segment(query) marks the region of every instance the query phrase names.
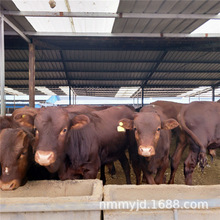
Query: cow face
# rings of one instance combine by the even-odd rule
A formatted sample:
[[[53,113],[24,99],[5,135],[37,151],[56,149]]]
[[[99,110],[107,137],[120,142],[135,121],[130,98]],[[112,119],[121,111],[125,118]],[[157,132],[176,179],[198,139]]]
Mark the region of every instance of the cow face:
[[[157,146],[158,141],[160,137],[161,129],[165,129],[167,130],[172,129],[178,126],[178,122],[174,119],[170,119],[163,121],[162,122],[160,117],[157,113],[153,112],[142,112],[140,113],[135,114],[134,119],[134,120],[127,119],[123,119],[119,121],[119,126],[124,128],[125,129],[131,130],[133,129],[135,133],[135,137],[138,145],[138,154],[145,157],[150,157],[154,155],[155,155],[155,151]]]
[[[2,174],[0,180],[0,188],[3,190],[12,190],[17,188],[22,184],[24,183],[27,171],[29,166],[30,156],[30,139],[28,136],[22,129],[18,128],[16,129],[8,128],[3,130],[2,130],[0,134],[0,162],[2,170]]]
[[[59,107],[47,107],[49,108],[44,108],[40,110],[38,115],[36,117],[34,122],[35,130],[35,143],[34,147],[35,153],[35,161],[41,165],[46,167],[50,173],[56,172],[59,168],[64,159],[65,155],[65,149],[67,141],[67,134],[70,128],[71,121],[67,112],[63,109]]]

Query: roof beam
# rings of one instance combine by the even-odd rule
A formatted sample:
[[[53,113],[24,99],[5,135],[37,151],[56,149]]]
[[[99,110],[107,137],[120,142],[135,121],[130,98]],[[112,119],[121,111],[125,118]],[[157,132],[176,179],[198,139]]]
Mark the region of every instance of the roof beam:
[[[183,61],[177,60],[162,60],[164,61],[156,60],[84,60],[68,59],[70,60],[65,60],[65,63],[156,63],[158,62],[163,63],[167,63],[190,64],[192,63],[197,64],[219,64],[220,62],[219,60],[209,60],[211,61],[203,60],[181,60]],[[52,62],[63,62],[63,60],[61,59],[50,59],[46,60],[36,60],[35,62],[43,63]],[[5,62],[28,62],[28,59],[17,59],[19,60],[13,59],[6,59]]]
[[[61,78],[47,78],[39,77],[41,78],[37,78],[34,80],[47,81],[57,81],[61,80],[74,81],[134,81],[147,80],[144,78],[110,78],[112,79],[104,78],[78,78],[68,77],[67,79]],[[160,81],[219,81],[219,78],[182,78],[152,78],[149,80]],[[8,77],[7,76],[6,80],[10,80],[14,81],[21,80],[28,80],[28,78]],[[69,87],[69,82],[68,85]]]
[[[151,71],[150,74],[142,85],[141,87],[144,88],[147,84],[148,82],[156,71],[157,71],[157,69],[159,66],[161,62],[164,58],[168,52],[169,51],[164,51],[160,58]]]
[[[63,64],[65,74],[67,83],[70,88],[71,86],[69,80],[69,78],[66,66],[64,59],[62,50],[58,51],[60,52],[61,59]]]
[[[198,85],[200,84],[194,85],[173,85],[168,84],[166,85],[157,84],[153,85],[148,85],[147,88],[171,88],[169,89],[176,88],[198,88],[200,86],[205,86],[203,85]],[[74,88],[107,88],[118,88],[118,89],[122,86],[108,86],[104,85],[94,86],[86,84],[84,85],[75,85],[71,87]],[[16,89],[23,88],[28,88],[28,85],[26,84],[22,84],[24,85],[18,85],[20,86],[14,85],[6,85],[7,87]],[[57,88],[61,86],[68,86],[66,85],[62,85],[58,84],[60,85],[52,85],[54,86],[48,85],[37,85],[35,86],[40,86],[50,88]],[[125,87],[131,87],[138,86],[140,85],[130,85],[128,86]],[[213,86],[211,85],[205,85],[208,86]]]
[[[105,73],[103,72],[110,73],[144,73],[148,74],[151,73],[151,70],[136,70],[138,71],[130,70],[117,71],[113,70],[112,71],[100,70],[94,71],[84,70],[68,70],[69,73],[80,73],[78,72],[87,73]],[[214,73],[212,74],[220,73],[220,70],[206,70],[208,71],[200,70],[163,70],[156,70],[155,73],[165,73],[163,74],[172,73],[195,73],[193,74],[199,73],[197,74],[204,73]],[[45,73],[54,72],[65,72],[62,68],[61,70],[53,69],[48,69],[42,70],[36,70],[36,72],[47,72]],[[25,69],[24,69],[6,69],[5,72],[23,72],[25,73],[29,71]]]
[[[220,15],[204,14],[170,14],[150,13],[118,13],[98,12],[64,12],[36,11],[0,11],[1,13],[5,15],[18,16],[39,17],[78,17],[83,18],[81,17],[88,18],[122,18],[129,19],[127,18],[138,19],[188,19],[201,19],[205,20],[212,19],[220,19]]]
[[[6,17],[2,18],[4,19],[4,23],[5,22],[16,32],[23,38],[26,42],[31,43],[31,40],[19,29],[8,19]]]
[[[87,33],[67,32],[39,32],[27,31],[22,32],[26,35],[31,36],[44,36],[49,37],[47,36],[66,37],[119,37],[127,37],[125,38],[134,37],[140,38],[144,37],[161,38],[167,37],[172,38],[186,38],[184,37],[192,38],[215,37],[219,37],[220,35],[219,33],[200,33],[194,34],[174,33]],[[5,31],[4,35],[16,35],[14,32],[10,31]]]

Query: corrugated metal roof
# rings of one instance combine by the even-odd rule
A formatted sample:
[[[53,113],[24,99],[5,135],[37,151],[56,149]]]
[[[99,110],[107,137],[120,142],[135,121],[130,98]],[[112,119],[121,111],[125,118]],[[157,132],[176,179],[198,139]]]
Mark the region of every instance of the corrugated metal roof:
[[[159,38],[125,37],[92,37],[88,36],[82,37],[55,37],[51,36],[47,37],[41,37],[30,35],[31,39],[36,46],[36,86],[45,86],[58,95],[67,93],[60,89],[60,86],[71,86],[77,95],[115,96],[120,87],[145,86],[145,97],[160,96],[175,96],[199,86],[220,86],[220,42],[219,38],[167,38],[163,37]],[[220,13],[220,1],[205,0],[195,1],[191,0],[185,1],[177,1],[165,0],[149,1],[121,0],[118,9],[117,13],[133,13],[178,14],[199,14],[206,15]],[[207,20],[204,19],[161,19],[156,17],[151,19],[141,18],[123,18],[116,18],[112,33],[189,33]],[[27,92],[28,84],[28,45],[16,36],[10,36],[6,35],[5,40],[6,49],[5,53],[6,65],[6,86],[22,91]],[[19,27],[23,31],[34,31],[27,19],[23,17],[10,16],[6,16]],[[10,1],[2,1],[0,4],[5,10],[18,10]]]
[[[169,49],[162,51],[157,49],[157,44],[153,42],[155,50],[149,49],[144,51],[133,48],[130,51],[128,47],[124,50],[113,48],[111,51],[105,48],[99,49],[99,42],[97,38],[94,42],[93,47],[98,47],[94,50],[62,50],[63,59],[59,50],[46,50],[36,49],[36,85],[51,87],[68,86],[68,82],[79,94],[91,94],[91,92],[84,92],[87,90],[98,95],[105,96],[115,95],[117,90],[122,86],[128,87],[133,86],[142,86],[145,82],[147,87],[170,87],[170,92],[165,91],[165,96],[174,96],[180,93],[173,92],[172,87],[178,87],[192,89],[193,87],[206,85],[210,86],[215,85],[220,81],[220,76],[219,52],[213,52],[211,46],[210,51],[183,51],[179,47],[177,52]],[[28,86],[28,50],[6,50],[6,85],[19,88]],[[118,88],[111,92],[107,92],[113,88]],[[101,94],[98,88],[102,88]],[[150,94],[158,95],[155,92]],[[86,89],[77,89],[83,87]],[[125,41],[125,45],[129,44]],[[106,93],[103,92],[105,89]]]
[[[220,11],[220,1],[208,1],[204,0],[196,1],[191,0],[185,1],[163,0],[152,1],[148,0],[144,1],[131,1],[121,0],[118,9],[117,13],[146,13],[169,14],[218,14]],[[134,19],[116,18],[113,28],[112,32],[115,33],[184,33],[188,34],[197,28],[207,20],[199,19],[161,19],[157,18],[153,19]]]

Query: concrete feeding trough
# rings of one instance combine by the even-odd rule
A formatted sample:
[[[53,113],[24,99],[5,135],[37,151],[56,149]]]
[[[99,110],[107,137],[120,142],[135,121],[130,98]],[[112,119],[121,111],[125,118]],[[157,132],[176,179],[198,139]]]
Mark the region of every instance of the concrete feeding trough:
[[[142,185],[138,186],[132,185],[108,185],[104,187],[104,200],[102,207],[104,210],[104,220],[113,220],[132,220],[137,219],[162,220],[166,219],[169,220],[173,219],[184,220],[188,219],[199,220],[207,220],[205,219],[220,220],[220,185],[187,186],[185,185]]]
[[[78,180],[56,181],[48,181],[31,181],[22,187],[20,187],[14,191],[0,191],[0,220],[11,219],[29,219],[33,220],[38,219],[50,220],[71,219],[101,219],[101,212],[99,209],[99,203],[102,199],[103,195],[103,190],[102,181],[98,180]]]

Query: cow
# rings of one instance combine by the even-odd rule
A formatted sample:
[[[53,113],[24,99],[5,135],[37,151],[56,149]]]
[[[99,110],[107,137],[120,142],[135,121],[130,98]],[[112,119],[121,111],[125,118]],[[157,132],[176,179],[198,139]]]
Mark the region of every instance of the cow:
[[[21,185],[26,181],[26,176],[29,166],[30,157],[32,149],[31,148],[31,143],[34,137],[31,133],[20,128],[6,128],[1,131],[0,136],[0,162],[2,170],[2,174],[0,180],[0,188],[3,190],[12,190],[17,188]]]
[[[34,119],[38,111],[39,110],[31,107],[29,107],[25,106],[24,108],[17,109],[13,112],[11,116],[1,116],[0,119],[0,131],[5,128],[13,128],[24,127],[28,129],[33,129],[34,121]]]
[[[116,129],[118,120],[124,116],[129,118],[133,115],[133,111],[129,108],[125,106],[121,106],[117,107],[112,107],[99,111],[86,112],[86,113],[70,111],[60,107],[56,107],[41,109],[35,119],[35,133],[36,143],[34,148],[35,150],[35,161],[41,165],[46,167],[50,172],[54,172],[58,171],[60,180],[82,178],[86,179],[96,178],[101,165],[113,162],[115,160],[119,159],[126,174],[126,179],[127,183],[130,183],[130,167],[124,152],[128,144],[128,139],[126,134],[119,134]],[[101,175],[103,173],[101,169]]]
[[[27,180],[32,180],[53,179],[57,179],[56,174],[52,175],[43,167],[35,163],[33,151],[32,147],[34,140],[34,135],[27,129],[19,127],[21,128],[6,128],[1,131],[0,136],[0,163],[1,167],[0,186],[1,190],[13,190],[25,184]]]
[[[17,124],[18,127],[25,127],[32,130],[34,126],[34,120],[39,110],[39,109],[34,108],[26,106],[25,107],[17,109],[13,112],[11,118],[12,116],[13,123]]]
[[[130,154],[133,168],[136,175],[136,184],[140,184],[140,175],[142,170],[144,175],[146,179],[149,184],[162,183],[164,182],[164,174],[169,164],[169,154],[171,134],[169,130],[174,128],[178,126],[178,122],[174,119],[168,119],[162,112],[160,107],[152,105],[153,106],[146,106],[141,109],[139,113],[135,113],[133,120],[126,118],[121,119],[119,122],[119,128],[121,127],[127,130],[133,130],[137,144],[136,149],[132,148],[132,145],[129,149]],[[153,176],[156,172],[156,177],[154,178]]]
[[[172,133],[176,138],[176,148],[172,156],[171,157],[171,165],[170,163],[171,171],[170,178],[168,182],[170,184],[174,184],[174,182],[175,174],[178,168],[182,155],[188,144],[188,143],[185,132],[184,132],[179,126],[175,128]],[[163,114],[166,115],[167,118],[172,118],[176,120],[178,120],[177,118],[180,111],[183,106],[188,105],[169,101],[154,101],[156,102],[152,102],[151,105],[160,107]]]
[[[205,102],[199,101],[201,102],[193,102],[182,108],[178,116],[178,120],[181,127],[187,134],[189,140],[190,146],[190,150],[187,158],[184,163],[184,167],[185,183],[191,186],[192,182],[192,175],[197,162],[199,162],[201,168],[203,169],[207,163],[206,154],[206,150],[210,150],[215,149],[220,147],[220,104],[215,102]]]

